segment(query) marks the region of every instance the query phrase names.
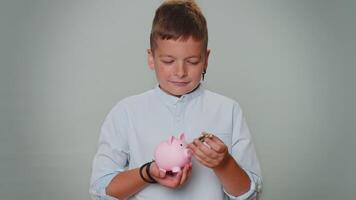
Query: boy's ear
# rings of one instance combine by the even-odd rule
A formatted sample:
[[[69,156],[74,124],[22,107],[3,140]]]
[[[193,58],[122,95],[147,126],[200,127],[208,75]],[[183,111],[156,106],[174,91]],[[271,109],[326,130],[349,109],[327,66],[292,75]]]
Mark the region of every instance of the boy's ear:
[[[153,53],[151,49],[147,49],[147,61],[150,68],[150,69],[154,70],[154,58]]]
[[[205,57],[204,71],[206,72],[208,67],[208,61],[210,53],[211,50],[209,49],[207,49]]]

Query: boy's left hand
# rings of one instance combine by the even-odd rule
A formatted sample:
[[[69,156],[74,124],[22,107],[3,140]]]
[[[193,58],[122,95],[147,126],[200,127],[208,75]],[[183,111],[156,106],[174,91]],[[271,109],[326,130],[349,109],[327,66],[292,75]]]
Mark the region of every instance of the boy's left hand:
[[[217,168],[223,165],[225,161],[228,156],[229,155],[227,146],[218,137],[214,136],[210,137],[212,138],[205,138],[204,141],[207,145],[198,139],[194,139],[192,143],[188,144],[188,148],[192,150],[194,157],[201,163],[207,167],[212,168]]]

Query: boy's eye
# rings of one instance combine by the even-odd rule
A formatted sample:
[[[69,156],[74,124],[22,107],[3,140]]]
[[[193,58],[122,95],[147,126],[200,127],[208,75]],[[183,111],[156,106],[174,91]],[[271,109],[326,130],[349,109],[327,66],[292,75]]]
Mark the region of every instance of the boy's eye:
[[[162,62],[166,64],[170,64],[174,62],[173,60],[162,60]]]
[[[200,61],[187,61],[189,64],[196,65],[200,63]]]

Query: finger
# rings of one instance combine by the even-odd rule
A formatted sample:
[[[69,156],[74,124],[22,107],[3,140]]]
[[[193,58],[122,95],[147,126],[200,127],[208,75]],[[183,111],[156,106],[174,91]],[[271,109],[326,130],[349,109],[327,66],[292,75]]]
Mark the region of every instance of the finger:
[[[195,147],[194,150],[194,157],[202,159],[207,161],[208,162],[212,159],[210,158],[201,151],[202,150],[197,147]]]
[[[167,173],[161,170],[159,170],[159,176],[160,178],[164,178],[166,174]]]
[[[188,164],[184,166],[182,176],[180,180],[180,185],[181,185],[186,181],[187,177],[188,169],[189,169],[189,165]]]
[[[197,146],[193,143],[191,143],[187,145],[187,149],[188,147],[192,152],[194,154],[197,148]]]
[[[197,156],[194,157],[203,165],[210,168],[212,167],[212,164],[211,164],[205,160]]]
[[[217,158],[218,154],[214,151],[216,150],[211,149],[211,146],[210,148],[208,147],[200,141],[198,140],[194,140],[194,142],[193,142],[204,155],[211,158]]]
[[[209,166],[213,164],[214,162],[214,160],[212,158],[208,157],[202,152],[201,152],[199,148],[195,147],[194,148],[194,157],[200,162],[204,165],[207,165],[205,166],[209,165]]]
[[[158,179],[160,179],[164,178],[166,173],[158,168],[157,164],[154,162],[153,162],[150,167],[150,174],[156,179],[160,178]]]
[[[202,157],[206,157],[206,155],[204,155],[204,154],[199,148],[199,147],[194,144],[191,144],[190,149],[192,150],[193,154],[195,157],[198,156]]]
[[[182,171],[181,171],[177,173],[172,176],[167,176],[163,179],[160,180],[159,183],[164,186],[171,188],[177,188],[180,184],[180,180],[182,175]]]
[[[150,173],[152,176],[159,177],[159,170],[155,162],[153,162],[150,167]]]
[[[192,165],[190,162],[189,167],[187,173],[187,178],[189,178],[192,171]]]
[[[198,139],[194,139],[193,142],[194,145],[199,148],[203,150],[205,151],[203,152],[208,152],[210,151],[207,151],[211,149],[206,145],[208,144],[205,144],[199,140]]]
[[[186,178],[182,181],[181,179],[181,185],[183,185],[186,181],[187,183],[188,178],[189,179],[191,172],[192,169],[190,165],[188,163],[185,177]]]
[[[207,138],[205,141],[215,152],[220,153],[224,152],[226,148],[226,146],[222,141],[221,143],[220,139],[213,139],[218,137],[213,137],[215,138],[210,139],[212,138]]]
[[[188,144],[187,143],[187,148],[191,150],[192,150],[193,147],[194,149],[194,145],[195,146],[193,142]]]
[[[218,137],[214,135],[212,138],[208,138],[210,139],[218,143],[218,144],[225,145],[225,143]]]
[[[183,175],[183,171],[182,170],[178,172],[174,177],[174,186],[176,187],[180,185],[180,181],[181,181]]]

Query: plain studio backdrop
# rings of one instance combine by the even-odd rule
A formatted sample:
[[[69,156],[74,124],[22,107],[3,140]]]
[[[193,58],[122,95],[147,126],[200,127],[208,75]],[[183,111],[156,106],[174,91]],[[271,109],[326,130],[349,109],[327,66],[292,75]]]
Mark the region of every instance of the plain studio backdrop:
[[[262,168],[264,185],[262,198],[266,200],[315,200],[356,199],[356,137],[355,133],[356,123],[356,60],[356,1],[350,0],[331,1],[327,0],[215,1],[201,1],[199,3],[208,21],[209,35],[209,46],[212,50],[206,81],[207,88],[235,99],[241,104],[251,130]],[[149,46],[149,34],[154,12],[162,1],[75,0],[54,1],[46,0],[1,0],[0,7],[0,200],[16,200],[20,199],[39,200],[89,199],[88,191],[92,160],[97,148],[100,127],[106,115],[116,102],[127,96],[143,92],[154,87],[156,83],[154,74],[146,65],[146,50]]]

